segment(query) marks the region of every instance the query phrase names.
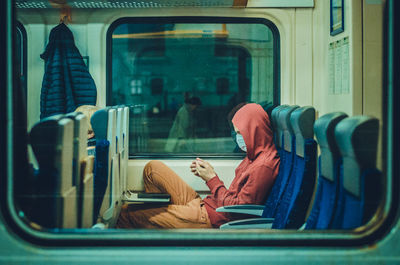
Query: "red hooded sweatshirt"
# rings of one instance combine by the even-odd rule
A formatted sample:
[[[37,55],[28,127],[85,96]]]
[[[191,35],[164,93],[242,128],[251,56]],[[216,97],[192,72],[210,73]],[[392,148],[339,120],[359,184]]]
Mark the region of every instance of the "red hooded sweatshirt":
[[[218,176],[216,176],[206,182],[212,194],[203,199],[212,225],[217,228],[224,223],[231,221],[235,218],[226,213],[219,213],[215,211],[216,208],[228,205],[251,204],[256,204],[261,205],[265,203],[266,199],[278,173],[280,160],[273,141],[273,133],[271,127],[269,118],[267,114],[260,105],[252,103],[253,104],[247,104],[237,111],[232,120],[232,122],[243,136],[247,150],[247,156],[235,170],[235,177],[228,190]]]

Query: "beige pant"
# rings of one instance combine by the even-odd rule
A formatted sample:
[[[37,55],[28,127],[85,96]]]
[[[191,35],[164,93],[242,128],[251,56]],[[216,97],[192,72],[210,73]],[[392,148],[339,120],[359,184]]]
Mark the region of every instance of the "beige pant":
[[[144,184],[146,192],[151,193],[167,193],[171,195],[171,204],[164,207],[153,208],[147,205],[123,205],[117,224],[117,228],[210,228],[212,227],[204,204],[198,194],[188,185],[173,171],[160,161],[151,161],[145,167],[143,173]]]

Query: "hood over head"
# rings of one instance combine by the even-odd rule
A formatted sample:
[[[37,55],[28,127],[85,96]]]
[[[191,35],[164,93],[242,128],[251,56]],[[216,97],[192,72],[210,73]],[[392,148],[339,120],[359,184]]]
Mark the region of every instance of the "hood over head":
[[[275,152],[275,147],[273,143],[273,133],[271,127],[270,120],[267,114],[261,106],[252,102],[251,104],[247,104],[238,110],[234,116],[232,122],[239,131],[243,137],[246,145],[247,151],[247,156],[250,160],[254,160],[261,152],[267,152],[265,153]]]

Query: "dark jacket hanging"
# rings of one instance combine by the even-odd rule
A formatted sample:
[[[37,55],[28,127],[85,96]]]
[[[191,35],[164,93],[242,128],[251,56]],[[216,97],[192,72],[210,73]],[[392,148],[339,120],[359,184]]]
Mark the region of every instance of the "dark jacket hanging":
[[[95,105],[97,94],[95,83],[88,70],[79,51],[75,45],[73,35],[69,28],[63,22],[51,30],[49,38],[49,42],[44,53],[40,56],[45,62],[45,71],[42,84],[40,108],[41,112],[40,119],[44,118],[52,115],[66,113],[74,111],[79,105]]]

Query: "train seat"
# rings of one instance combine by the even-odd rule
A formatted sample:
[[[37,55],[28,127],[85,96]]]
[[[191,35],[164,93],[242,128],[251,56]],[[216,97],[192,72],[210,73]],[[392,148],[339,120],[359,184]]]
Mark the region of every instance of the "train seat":
[[[87,149],[87,125],[88,119],[84,114],[77,112],[67,113],[65,117],[72,119],[74,123],[74,139],[73,143],[74,147],[73,162],[73,172],[74,184],[77,188],[78,218],[78,227],[91,227],[93,218],[93,173],[87,170],[93,169],[93,157],[88,158]]]
[[[121,157],[121,153],[123,149],[123,140],[122,142],[123,134],[122,130],[123,124],[122,126],[123,118],[123,110],[122,106],[118,106],[115,108],[116,112],[116,155],[119,180],[119,192],[122,193],[124,189],[122,185],[122,179],[121,181],[122,176]]]
[[[110,155],[110,190],[110,206],[106,211],[103,216],[103,220],[108,224],[108,227],[114,227],[117,219],[118,218],[121,205],[121,197],[119,169],[119,159],[118,146],[117,139],[118,141],[117,126],[117,121],[118,113],[117,108],[109,108],[108,111],[109,118],[108,119],[108,133],[107,137],[110,143],[110,149],[109,147]]]
[[[40,196],[36,198],[35,207],[33,214],[32,221],[36,222],[40,225],[47,228],[76,228],[78,224],[77,192],[76,187],[73,183],[73,167],[72,163],[73,157],[74,122],[63,115],[55,115],[42,120],[34,125],[30,133],[30,141],[33,151],[38,163],[39,169],[36,178],[36,185],[35,190]]]
[[[111,227],[115,226],[116,221],[118,218],[119,214],[122,204],[122,195],[125,189],[122,178],[123,178],[122,173],[124,170],[124,174],[128,171],[123,169],[124,165],[122,162],[122,153],[124,148],[123,143],[123,138],[124,106],[119,105],[112,108],[115,112],[115,135],[113,136],[115,139],[115,153],[113,153],[112,162],[113,173],[112,171],[113,179],[112,185],[113,189],[112,203],[113,207],[113,216],[109,225]]]
[[[307,106],[296,109],[290,117],[290,121],[295,137],[295,143],[292,148],[293,158],[293,162],[292,171],[283,194],[280,198],[279,203],[272,228],[281,229],[285,228],[296,229],[300,227],[304,222],[306,213],[310,203],[314,188],[316,173],[316,152],[317,144],[313,138],[314,136],[313,128],[315,119],[315,108]]]
[[[118,217],[121,205],[121,200],[122,194],[125,188],[123,183],[126,183],[127,165],[128,159],[124,148],[128,149],[128,143],[124,141],[125,136],[128,132],[129,124],[129,119],[128,108],[121,106],[103,108],[92,115],[91,121],[93,129],[95,133],[96,141],[95,181],[95,192],[97,201],[94,208],[95,214],[98,209],[98,203],[104,193],[99,213],[100,220],[97,220],[102,223],[107,227],[113,227]],[[99,150],[100,152],[99,156],[96,155]]]
[[[112,226],[113,218],[116,214],[115,209],[116,202],[119,195],[118,167],[117,158],[117,146],[116,127],[117,117],[115,108],[108,107],[103,109],[96,111],[91,118],[91,123],[95,134],[96,140],[95,182],[94,189],[96,202],[94,211],[97,211],[98,204],[102,199],[100,210],[98,213],[94,212],[95,216],[99,215],[99,222],[103,223],[106,227]],[[104,188],[104,184],[105,186],[104,196],[102,196]]]
[[[293,146],[291,145],[287,145],[287,150],[284,149],[285,140],[283,134],[284,136],[284,129],[288,130],[291,126],[286,124],[290,121],[290,114],[299,106],[290,106],[284,105],[279,108],[275,113],[276,127],[277,134],[279,138],[276,143],[277,150],[280,157],[280,166],[278,174],[275,180],[274,184],[265,204],[265,208],[263,213],[263,217],[271,217],[275,216],[275,211],[278,203],[282,195],[287,183],[292,166],[292,156],[288,150]],[[290,141],[294,141],[291,138]]]
[[[127,188],[127,183],[126,185],[127,179],[128,168],[129,152],[129,107],[124,106],[126,107],[123,107],[122,116],[122,140],[121,138],[122,143],[121,148],[122,146],[121,155],[121,186],[123,187],[122,192],[123,193],[125,192]]]
[[[334,131],[337,124],[343,119],[347,117],[346,113],[338,112],[334,112],[322,116],[315,122],[314,129],[315,133],[320,149],[320,155],[318,161],[318,185],[311,213],[307,219],[305,229],[328,229],[335,211],[339,186],[339,179],[338,179],[340,159],[340,154],[334,136]]]
[[[91,124],[95,135],[96,141],[95,154],[94,177],[94,199],[93,218],[94,223],[98,222],[97,221],[97,217],[101,219],[103,214],[110,204],[110,179],[109,181],[110,158],[109,151],[110,147],[110,143],[107,138],[108,130],[108,117],[109,117],[107,108],[104,108],[97,111],[92,115],[91,120]]]
[[[296,105],[297,106],[288,106],[284,107],[279,111],[278,118],[278,130],[279,134],[278,145],[280,152],[278,151],[281,161],[280,168],[272,190],[267,200],[266,205],[266,211],[264,212],[262,217],[274,217],[276,213],[276,210],[280,200],[281,200],[285,191],[291,175],[293,167],[295,154],[294,155],[295,147],[295,135],[290,120],[292,113],[300,107]]]
[[[281,110],[279,114],[279,119],[284,132],[283,143],[284,144],[281,159],[281,164],[277,179],[266,202],[265,206],[256,205],[252,206],[248,205],[227,206],[218,208],[217,212],[228,212],[243,213],[257,215],[263,217],[244,221],[242,220],[227,223],[221,226],[221,229],[232,228],[269,228],[273,226],[275,228],[284,228],[288,225],[286,220],[290,220],[290,224],[298,226],[299,222],[304,222],[304,216],[295,209],[307,207],[312,194],[315,176],[312,172],[315,171],[315,162],[312,155],[315,156],[316,144],[312,138],[313,134],[312,128],[315,117],[315,110],[311,107],[298,108],[298,106],[292,106]],[[297,134],[299,139],[297,143],[303,146],[296,153],[296,145],[295,134]],[[291,161],[295,163],[297,167],[293,171]],[[295,113],[293,120],[290,118]],[[288,140],[291,144],[285,144]],[[287,203],[283,204],[284,199]]]
[[[107,139],[96,139],[95,156],[93,174],[94,175],[93,188],[94,199],[93,206],[93,223],[96,223],[98,218],[101,217],[103,212],[102,205],[106,204],[103,208],[110,204],[109,203],[110,192],[109,185],[109,152],[110,144]]]
[[[341,187],[339,190],[339,198],[332,228],[337,229],[350,229],[358,227],[366,223],[377,209],[381,197],[380,182],[381,172],[376,169],[377,146],[378,142],[379,124],[379,119],[366,116],[355,116],[342,120],[336,127],[335,132],[335,136],[342,159],[340,174],[340,179]]]
[[[81,183],[80,178],[80,163],[87,155],[86,147],[87,137],[87,117],[83,114],[78,112],[66,113],[66,117],[71,119],[74,123],[74,130],[73,149],[74,147],[73,156],[73,182],[77,187],[79,193]]]
[[[273,109],[271,114],[272,122],[274,130],[274,140],[276,148],[280,157],[280,166],[279,171],[271,191],[267,199],[265,206],[266,207],[265,212],[270,214],[267,216],[273,216],[273,212],[276,206],[278,199],[279,194],[281,193],[281,187],[285,186],[282,182],[285,170],[285,164],[287,168],[285,161],[286,156],[282,154],[284,140],[283,142],[283,132],[282,125],[279,121],[280,117],[280,111],[290,106],[287,105],[281,105]]]

